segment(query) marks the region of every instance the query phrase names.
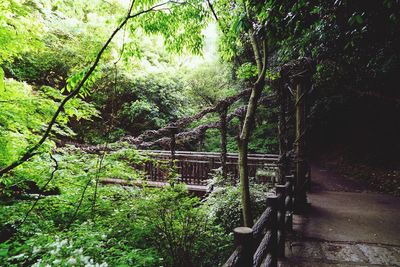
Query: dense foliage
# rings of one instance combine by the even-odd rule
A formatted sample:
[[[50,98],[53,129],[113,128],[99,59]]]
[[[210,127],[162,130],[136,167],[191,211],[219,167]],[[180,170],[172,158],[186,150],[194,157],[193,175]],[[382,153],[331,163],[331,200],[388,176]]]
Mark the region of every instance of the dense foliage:
[[[33,172],[52,178],[50,186],[61,191],[54,195],[28,194],[25,190],[18,194],[2,195],[1,213],[2,239],[8,234],[14,234],[14,237],[0,246],[0,256],[5,266],[26,265],[42,266],[47,264],[60,266],[89,266],[97,264],[104,266],[153,266],[161,264],[169,266],[214,266],[222,262],[230,248],[230,235],[225,234],[222,228],[216,224],[207,207],[200,206],[199,199],[189,195],[184,185],[177,184],[160,189],[142,188],[126,188],[119,186],[98,186],[99,179],[110,177],[118,177],[124,179],[134,179],[143,176],[127,163],[146,161],[134,150],[121,149],[116,152],[103,156],[100,169],[98,165],[101,155],[82,153],[76,148],[72,146],[58,151],[54,158],[58,164],[50,167],[55,170],[54,177],[50,175],[48,166],[37,166]],[[28,213],[35,199],[39,199],[33,211]],[[111,144],[113,148],[122,147],[127,144]],[[19,243],[24,239],[24,245]]]
[[[339,148],[340,153],[351,154],[351,159],[359,159],[373,163],[398,162],[396,137],[400,132],[398,116],[399,112],[399,91],[396,84],[396,74],[400,65],[399,46],[400,5],[398,1],[382,1],[270,1],[270,13],[261,11],[260,15],[266,14],[270,18],[271,36],[273,42],[271,49],[276,58],[274,64],[301,56],[310,56],[317,61],[317,72],[314,78],[314,89],[311,95],[311,136],[315,150],[335,146]],[[350,149],[355,153],[347,153]]]
[[[44,143],[36,150],[32,158],[0,177],[0,263],[4,266],[219,266],[226,258],[226,253],[231,251],[231,229],[244,223],[241,217],[240,188],[222,183],[202,202],[188,193],[184,185],[178,184],[160,189],[100,185],[101,178],[118,178],[127,180],[144,179],[144,174],[134,168],[134,164],[142,164],[150,159],[141,156],[126,143],[117,141],[128,135],[137,136],[145,131],[164,127],[169,123],[194,114],[252,86],[259,71],[251,37],[266,43],[267,80],[276,78],[280,66],[287,61],[305,56],[310,57],[316,62],[316,73],[313,78],[313,88],[309,95],[309,126],[312,152],[339,155],[343,159],[363,162],[349,167],[352,176],[369,177],[366,181],[385,191],[398,194],[398,169],[400,96],[397,84],[397,74],[400,67],[400,4],[398,0],[370,1],[348,1],[219,0],[203,2],[199,0],[160,2],[153,0],[138,1],[102,0],[89,1],[1,0],[0,8],[0,169],[9,166],[37,143],[63,99],[77,87],[107,39],[125,17],[129,8],[134,15],[110,42],[96,67],[77,95],[67,102]],[[277,111],[275,101],[258,107],[248,149],[252,152],[277,152]],[[220,151],[220,129],[209,129],[202,138],[181,145],[184,149],[211,151]],[[231,120],[228,125],[227,147],[229,152],[238,151],[238,136],[243,126],[243,115]],[[263,211],[268,188],[252,184],[250,188],[254,219]],[[383,182],[372,175],[360,173],[360,168],[374,173],[373,165],[383,163],[397,169],[388,172],[388,180]],[[187,130],[220,120],[218,111],[190,124]],[[97,144],[114,152],[82,152],[80,145]],[[246,97],[229,106],[228,114],[247,104]],[[260,95],[265,96],[273,93],[267,82]]]
[[[196,198],[189,195],[183,185],[159,189],[111,187],[99,186],[100,179],[112,177],[124,179],[143,179],[143,174],[133,169],[130,163],[147,161],[132,150],[126,150],[124,143],[105,145],[118,151],[114,153],[103,155],[81,153],[78,148],[68,147],[61,149],[55,147],[67,140],[88,141],[98,143],[117,139],[126,133],[139,134],[145,130],[159,127],[186,114],[190,114],[201,108],[203,104],[186,100],[191,93],[188,85],[191,66],[173,67],[181,60],[180,56],[172,57],[167,50],[199,52],[202,46],[200,30],[203,26],[194,26],[204,15],[193,13],[193,23],[186,23],[190,30],[180,37],[178,22],[170,19],[188,15],[184,12],[201,12],[201,8],[194,9],[190,7],[174,8],[174,13],[167,16],[161,13],[148,14],[145,19],[132,22],[106,52],[102,61],[79,95],[68,102],[52,130],[49,138],[35,153],[40,154],[1,177],[1,231],[0,260],[4,266],[77,266],[213,266],[221,264],[230,250],[230,235],[225,233]],[[87,67],[118,20],[114,13],[126,13],[125,7],[117,1],[80,2],[10,1],[2,2],[1,22],[11,28],[20,27],[20,35],[7,28],[1,29],[1,106],[0,115],[1,127],[0,166],[3,168],[19,158],[25,150],[37,142],[60,102],[76,85],[85,73]],[[146,37],[141,41],[135,36],[144,32],[156,34],[161,32],[169,40],[166,51],[159,37]],[[187,55],[182,60],[197,61]],[[28,24],[38,24],[29,31]],[[142,8],[152,5],[152,1],[148,1]],[[188,73],[176,77],[177,72]],[[164,25],[156,25],[163,21]]]
[[[0,133],[2,137],[0,141],[0,166],[5,166],[16,160],[23,153],[30,144],[37,142],[41,137],[43,128],[44,128],[56,109],[58,103],[63,97],[60,91],[48,86],[43,86],[39,89],[33,91],[33,87],[25,83],[10,79],[5,82],[3,90],[0,91],[1,102],[0,111],[0,122],[1,124]],[[53,131],[54,135],[62,137],[69,137],[75,134],[68,124],[71,117],[78,121],[82,119],[89,120],[99,114],[92,105],[78,98],[69,102],[63,115],[59,117]],[[2,181],[6,186],[28,178],[32,179],[31,175],[40,179],[40,172],[31,172],[32,168],[36,168],[36,164],[31,162],[19,168],[9,176],[3,177]],[[40,153],[48,153],[51,149],[55,147],[54,139],[47,141],[41,148]],[[12,177],[12,180],[5,177]],[[27,172],[31,173],[28,176]]]

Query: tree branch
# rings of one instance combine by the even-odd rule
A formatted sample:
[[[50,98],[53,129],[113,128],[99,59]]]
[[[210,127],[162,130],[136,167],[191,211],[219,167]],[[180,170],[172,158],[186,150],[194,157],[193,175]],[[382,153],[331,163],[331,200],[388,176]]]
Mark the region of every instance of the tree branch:
[[[218,102],[213,106],[205,109],[194,115],[180,119],[175,122],[170,123],[164,127],[160,129],[156,130],[150,130],[146,131],[137,137],[136,138],[132,137],[127,137],[122,139],[134,144],[140,144],[154,138],[165,136],[169,134],[169,127],[174,126],[179,128],[177,129],[182,129],[187,127],[191,123],[202,118],[206,115],[210,113],[217,112],[224,106],[229,106],[231,105],[240,99],[249,95],[252,89],[246,89],[236,95],[228,97]]]
[[[59,115],[64,109],[65,104],[74,97],[79,94],[80,90],[85,83],[93,72],[97,66],[104,52],[107,48],[115,36],[124,26],[128,21],[128,20],[149,12],[156,10],[157,8],[172,2],[170,1],[156,5],[146,10],[141,11],[132,15],[131,14],[132,9],[135,1],[133,0],[129,8],[128,13],[124,20],[120,24],[113,32],[98,53],[93,63],[83,78],[74,90],[67,96],[62,100],[59,106],[54,114],[45,131],[42,137],[34,146],[30,148],[17,160],[12,163],[8,166],[0,170],[0,177],[23,163],[27,161],[36,154],[35,151],[46,141],[49,136],[54,125]]]
[[[211,4],[210,0],[207,0],[207,2],[214,17],[217,22],[218,20],[218,18],[216,13],[214,9],[212,4]]]
[[[221,126],[219,121],[216,122],[212,122],[207,124],[205,124],[198,126],[191,130],[179,133],[176,136],[176,142],[180,145],[198,139],[205,134],[206,131],[210,129],[220,129]],[[167,149],[169,148],[170,141],[170,137],[163,137],[159,139],[151,142],[143,142],[139,144],[134,144],[141,149],[145,149],[157,146]],[[244,117],[246,113],[247,106],[240,106],[234,110],[234,111],[227,115],[226,119],[226,123],[229,123],[233,118],[238,117]],[[269,95],[271,96],[266,96],[259,98],[258,104],[271,104],[271,102],[275,100],[275,95]]]
[[[254,120],[258,101],[260,97],[265,84],[265,80],[267,67],[267,42],[268,41],[264,40],[263,45],[263,56],[262,63],[263,61],[262,67],[257,80],[255,83],[251,93],[249,101],[247,106],[247,110],[240,137],[241,140],[248,140],[250,137],[252,129],[254,124]]]

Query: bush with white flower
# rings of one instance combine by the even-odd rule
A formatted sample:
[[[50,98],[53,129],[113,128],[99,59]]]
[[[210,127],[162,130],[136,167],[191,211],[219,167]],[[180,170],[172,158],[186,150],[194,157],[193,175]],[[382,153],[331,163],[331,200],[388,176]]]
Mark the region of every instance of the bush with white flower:
[[[108,267],[108,264],[106,262],[98,263],[90,257],[85,255],[83,248],[74,249],[74,242],[70,240],[66,239],[60,239],[58,236],[55,241],[45,246],[44,249],[47,249],[47,252],[41,255],[41,257],[31,267],[54,266],[74,266],[97,267]],[[32,253],[34,255],[41,252],[42,250],[34,246]]]

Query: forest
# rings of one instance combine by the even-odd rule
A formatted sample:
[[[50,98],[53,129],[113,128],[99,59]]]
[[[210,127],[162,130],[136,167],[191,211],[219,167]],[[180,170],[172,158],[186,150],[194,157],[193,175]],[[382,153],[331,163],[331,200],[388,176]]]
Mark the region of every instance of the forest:
[[[322,164],[361,184],[369,191],[400,197],[400,93],[397,80],[400,68],[400,0],[371,1],[359,0],[314,1],[257,0],[0,0],[0,266],[222,266],[235,249],[233,230],[240,226],[251,227],[264,212],[268,195],[275,190],[270,183],[257,183],[259,175],[277,181],[283,176],[280,163],[297,155],[297,164],[305,158],[308,162]],[[305,136],[296,132],[300,126],[292,121],[300,115],[289,105],[300,102],[291,83],[297,78],[286,73],[297,61],[306,71],[307,79],[303,115]],[[186,157],[200,155],[194,162],[215,158],[219,163],[203,171],[204,180],[199,182],[206,194],[193,194],[190,184],[192,180],[182,177]],[[252,161],[277,154],[277,168],[252,169]],[[164,179],[163,187],[153,186],[147,167],[157,168],[156,179]],[[287,123],[288,136],[283,135],[282,120]],[[280,87],[289,88],[287,97],[281,94]],[[161,153],[157,158],[145,152]],[[233,170],[226,167],[234,159]],[[300,154],[300,142],[306,147]]]

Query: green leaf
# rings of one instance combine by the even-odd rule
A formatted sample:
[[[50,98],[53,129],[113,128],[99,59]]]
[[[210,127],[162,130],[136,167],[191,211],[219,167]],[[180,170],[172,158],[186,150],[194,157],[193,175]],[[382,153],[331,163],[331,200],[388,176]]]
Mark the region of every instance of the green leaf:
[[[355,18],[355,19],[358,24],[362,24],[363,22],[363,17],[362,19],[361,15],[357,15]]]
[[[238,68],[237,72],[237,76],[240,78],[244,79],[248,79],[256,77],[258,72],[257,67],[253,64],[248,62],[243,64]]]
[[[0,90],[4,90],[4,71],[0,66]]]
[[[243,25],[243,20],[244,16],[242,15],[235,17],[231,27],[231,29],[235,34],[239,34],[241,32]]]
[[[4,248],[6,249],[0,249],[0,257],[4,257],[8,255],[8,248]]]

